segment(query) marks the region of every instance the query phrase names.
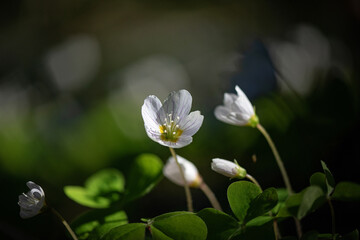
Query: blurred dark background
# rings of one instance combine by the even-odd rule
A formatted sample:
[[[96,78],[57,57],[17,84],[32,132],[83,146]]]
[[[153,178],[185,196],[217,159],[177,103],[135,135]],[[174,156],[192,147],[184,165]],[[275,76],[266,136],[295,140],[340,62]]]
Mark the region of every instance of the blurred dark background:
[[[43,214],[28,220],[19,218],[18,195],[27,191],[25,183],[31,180],[44,187],[48,201],[62,213],[66,219],[71,220],[86,209],[68,199],[63,192],[64,185],[81,185],[89,175],[105,167],[116,167],[125,173],[134,158],[140,153],[149,152],[159,155],[165,162],[170,154],[167,149],[152,141],[146,136],[140,111],[145,96],[153,94],[164,100],[170,91],[186,88],[193,95],[193,110],[200,110],[205,117],[204,123],[191,145],[177,151],[178,154],[194,162],[205,180],[214,191],[226,211],[230,213],[226,197],[226,190],[231,181],[210,170],[211,158],[237,159],[264,187],[283,187],[281,176],[268,145],[256,129],[231,126],[216,120],[213,114],[214,107],[222,103],[223,92],[233,92],[236,84],[242,88],[255,106],[261,122],[273,137],[287,168],[294,189],[298,191],[307,186],[312,173],[322,170],[320,160],[325,161],[337,181],[349,181],[360,182],[359,117],[359,40],[360,2],[356,0],[334,1],[195,1],[146,1],[82,0],[74,1],[14,0],[0,3],[0,186],[1,190],[0,239],[64,239],[64,229],[51,214]],[[130,222],[134,222],[170,211],[185,210],[184,190],[164,178],[152,193],[126,207]],[[335,208],[338,233],[346,233],[360,226],[358,203],[336,203]],[[327,205],[303,220],[304,231],[315,230],[330,232],[330,213]],[[211,206],[202,193],[195,189],[193,193],[195,210]],[[293,223],[284,222],[282,234],[294,234]],[[257,161],[252,160],[255,153]]]

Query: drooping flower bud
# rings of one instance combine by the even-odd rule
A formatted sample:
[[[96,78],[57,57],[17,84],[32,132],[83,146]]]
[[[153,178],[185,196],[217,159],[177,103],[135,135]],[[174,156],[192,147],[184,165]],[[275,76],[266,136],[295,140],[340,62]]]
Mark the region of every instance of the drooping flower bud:
[[[178,155],[177,154],[177,159],[183,171],[185,179],[187,185],[191,187],[199,187],[199,186],[202,181],[202,179],[196,167],[193,163]],[[176,184],[182,186],[184,186],[184,182],[180,173],[179,168],[174,158],[170,157],[167,162],[163,169],[163,172],[164,176]]]
[[[26,219],[26,218],[30,218],[40,213],[45,206],[45,194],[42,188],[38,185],[31,181],[28,181],[27,184],[30,190],[25,194],[19,195],[19,200],[18,204],[20,207],[20,217]]]

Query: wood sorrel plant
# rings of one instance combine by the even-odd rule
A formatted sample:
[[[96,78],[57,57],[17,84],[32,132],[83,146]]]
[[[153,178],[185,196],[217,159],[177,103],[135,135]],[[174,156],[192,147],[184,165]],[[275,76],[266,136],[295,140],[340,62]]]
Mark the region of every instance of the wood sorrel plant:
[[[199,129],[203,121],[203,117],[198,110],[190,113],[192,98],[189,92],[185,90],[171,93],[163,104],[155,95],[146,98],[142,107],[142,114],[147,135],[153,140],[170,148],[171,156],[164,167],[160,158],[152,154],[142,154],[132,161],[132,165],[125,176],[117,169],[111,168],[102,170],[89,177],[82,186],[65,186],[64,191],[67,196],[78,204],[88,207],[90,210],[77,217],[69,226],[56,210],[52,210],[64,223],[73,239],[106,240],[122,239],[127,240],[147,239],[164,240],[174,239],[195,240],[227,240],[282,239],[281,228],[282,221],[289,218],[296,218],[299,236],[285,238],[307,240],[319,239],[348,240],[359,239],[358,229],[346,234],[339,234],[336,230],[335,211],[332,201],[360,201],[360,185],[352,182],[341,182],[337,184],[325,162],[321,161],[323,171],[314,173],[310,178],[310,185],[297,193],[293,191],[283,163],[273,141],[261,125],[252,105],[240,88],[236,87],[237,94],[224,93],[224,105],[215,108],[215,116],[220,120],[233,125],[256,127],[264,136],[270,145],[280,169],[286,188],[276,189],[272,187],[263,190],[257,180],[237,163],[217,158],[212,160],[211,169],[233,180],[227,189],[227,198],[232,213],[223,212],[214,194],[205,183],[196,166],[186,159],[176,155],[174,148],[180,148],[192,143],[192,137]],[[178,185],[184,186],[187,198],[188,211],[179,211],[162,214],[153,218],[143,219],[137,223],[128,223],[126,211],[127,204],[149,193],[164,176]],[[20,214],[24,219],[32,217],[50,208],[45,201],[45,194],[41,187],[28,181],[29,192],[19,196]],[[299,221],[327,203],[329,205],[331,218],[329,225],[330,233],[320,233],[316,230],[301,235]],[[201,189],[209,199],[214,208],[206,208],[193,213],[192,202],[189,187]]]

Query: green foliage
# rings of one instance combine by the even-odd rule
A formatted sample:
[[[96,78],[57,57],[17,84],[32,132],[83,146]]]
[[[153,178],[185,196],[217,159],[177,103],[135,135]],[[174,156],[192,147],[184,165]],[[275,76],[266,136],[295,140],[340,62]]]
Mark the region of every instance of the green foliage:
[[[322,166],[325,174],[326,180],[327,191],[326,192],[328,196],[331,194],[334,189],[335,185],[335,181],[330,171],[325,163],[326,162],[321,161]]]
[[[278,217],[286,217],[293,216],[299,219],[301,219],[311,212],[318,208],[322,204],[323,204],[325,200],[325,196],[323,191],[320,187],[316,186],[309,186],[299,193],[289,196],[285,203],[285,207],[281,208],[277,216]]]
[[[275,215],[277,215],[280,209],[284,207],[285,206],[285,202],[288,197],[288,193],[287,189],[283,188],[278,188],[276,190],[278,197],[278,202],[274,208],[272,209],[272,213]]]
[[[356,183],[343,181],[344,182],[339,182],[336,186],[333,194],[332,195],[332,199],[336,200],[345,201],[360,201],[360,185]]]
[[[145,230],[146,224],[142,223],[131,223],[133,224],[129,224],[123,225],[119,227],[114,228],[101,238],[101,240],[133,240],[137,239],[142,240],[140,239],[145,239]]]
[[[150,231],[156,229],[158,230],[171,239],[196,240],[206,239],[207,233],[207,228],[205,223],[201,219],[201,218],[192,213],[186,212],[174,212],[172,213],[167,213],[160,216],[156,217],[152,220],[151,219]],[[168,239],[161,236],[157,234],[158,232],[156,231],[152,233],[153,239]]]
[[[105,208],[109,207],[112,203],[117,201],[120,199],[120,195],[124,190],[124,178],[121,172],[115,169],[109,168],[111,169],[104,169],[96,173],[87,179],[84,187],[78,186],[65,186],[64,191],[67,196],[74,201],[80,204],[88,207],[97,208]]]
[[[325,192],[323,193],[327,193],[328,189],[327,190],[326,178],[325,174],[320,172],[315,172],[310,178],[310,185],[314,186],[318,186]]]
[[[126,186],[126,200],[130,201],[140,197],[146,194],[151,191],[156,184],[162,179],[162,170],[163,164],[160,158],[155,155],[151,154],[142,154],[136,158],[130,170],[127,181]]]
[[[126,186],[125,185],[125,181],[122,173],[116,169],[104,169],[89,177],[86,181],[84,187],[80,186],[65,186],[64,189],[65,194],[71,199],[81,205],[93,208],[107,208],[113,205],[114,203],[123,204],[125,198],[125,202],[129,202],[150,192],[162,178],[162,169],[163,165],[160,159],[156,155],[150,154],[142,154],[136,158],[132,166],[131,167]]]
[[[110,208],[106,209],[96,209],[88,211],[81,215],[72,222],[71,225],[72,228],[80,239],[87,239],[91,240],[100,239],[104,235],[110,230],[115,227],[123,225],[128,223],[127,218],[126,212],[115,209]]]
[[[240,222],[244,222],[246,218],[247,213],[251,203],[261,192],[260,188],[254,184],[250,182],[244,181],[233,182],[228,188],[227,193],[229,203],[232,210],[234,214],[240,221]]]
[[[181,240],[205,240],[207,235],[207,228],[205,223],[201,219],[201,218],[194,214],[189,212],[171,212],[159,216],[152,219],[149,219],[147,224],[143,223],[137,223],[129,224],[114,228],[105,235],[101,240],[117,240],[115,239],[131,240],[135,239],[137,240],[146,239],[147,235],[151,235],[151,239],[160,240],[178,239]]]
[[[206,223],[208,231],[208,235],[207,239],[210,240],[227,239],[236,231],[240,228],[240,224],[232,217],[218,210],[211,208],[206,208],[197,213],[198,216]]]
[[[268,188],[263,192],[259,194],[256,198],[252,200],[249,207],[245,218],[245,222],[249,222],[248,221],[264,214],[270,211],[277,204],[278,200],[278,196],[275,188]]]

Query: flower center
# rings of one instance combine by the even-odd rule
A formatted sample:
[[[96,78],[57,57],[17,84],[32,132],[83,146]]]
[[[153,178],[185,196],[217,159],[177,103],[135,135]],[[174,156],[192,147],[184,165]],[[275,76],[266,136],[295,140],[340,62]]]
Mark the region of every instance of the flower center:
[[[173,118],[172,114],[168,114],[168,115],[164,120],[165,123],[164,124],[159,126],[161,135],[161,139],[164,141],[177,142],[179,137],[182,135],[183,131],[183,130],[180,129],[178,124],[177,124],[180,119],[177,115],[177,117],[173,119]]]

